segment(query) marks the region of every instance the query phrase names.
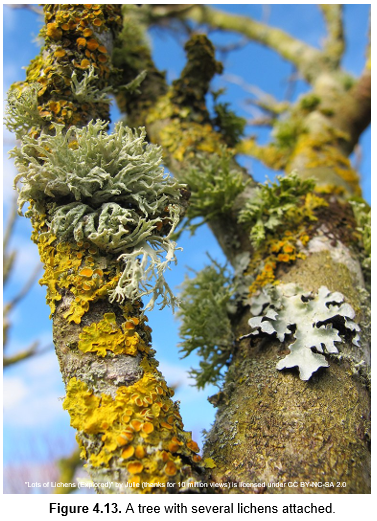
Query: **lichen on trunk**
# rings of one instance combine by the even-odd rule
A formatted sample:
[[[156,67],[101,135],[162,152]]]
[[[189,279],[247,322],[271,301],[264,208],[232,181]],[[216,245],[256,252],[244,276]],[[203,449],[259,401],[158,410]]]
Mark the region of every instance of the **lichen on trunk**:
[[[111,135],[106,132],[109,121],[109,99],[107,95],[114,73],[111,63],[113,40],[121,25],[120,8],[115,5],[55,5],[45,4],[45,27],[41,30],[46,42],[40,54],[28,68],[26,82],[12,86],[8,103],[8,125],[21,141],[21,147],[13,150],[19,172],[17,177],[20,212],[25,202],[30,203],[26,215],[31,218],[33,233],[45,270],[41,283],[47,287],[47,299],[53,321],[54,341],[67,394],[63,406],[68,412],[91,477],[97,483],[111,483],[105,491],[122,493],[177,492],[191,481],[199,481],[203,472],[198,446],[184,429],[178,406],[172,399],[173,393],[158,370],[151,344],[151,330],[147,324],[145,308],[152,308],[158,298],[163,306],[174,303],[174,297],[164,278],[164,271],[175,258],[176,245],[171,236],[180,218],[182,186],[164,172],[160,148],[146,144],[144,130],[132,130],[119,124]],[[150,296],[150,301],[143,309],[141,298]],[[140,78],[124,87],[137,88]],[[173,485],[170,490],[166,485],[168,479]]]

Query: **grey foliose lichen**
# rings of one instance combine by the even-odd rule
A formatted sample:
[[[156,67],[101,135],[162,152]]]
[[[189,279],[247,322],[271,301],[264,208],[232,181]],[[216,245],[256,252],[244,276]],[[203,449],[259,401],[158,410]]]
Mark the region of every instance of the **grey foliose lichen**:
[[[174,298],[162,274],[170,263],[175,260],[176,243],[171,240],[171,235],[179,222],[181,209],[180,202],[182,186],[163,170],[161,148],[145,143],[146,129],[132,130],[118,123],[111,134],[106,133],[107,123],[99,120],[81,128],[71,127],[65,132],[63,125],[54,124],[54,135],[43,133],[38,137],[24,136],[20,148],[16,148],[11,152],[19,172],[15,180],[19,194],[19,210],[28,200],[33,202],[28,214],[35,212],[46,214],[51,231],[60,239],[80,241],[89,240],[105,253],[115,255],[126,265],[117,286],[110,296],[110,300],[121,302],[126,298],[133,300],[148,295],[153,295],[146,308],[151,308],[160,295],[163,299],[162,305],[174,304]]]
[[[294,336],[295,341],[289,345],[290,354],[278,362],[277,369],[281,370],[287,368],[298,367],[301,380],[307,380],[321,367],[328,367],[329,363],[322,353],[334,354],[339,352],[334,342],[342,342],[346,334],[351,335],[353,344],[358,345],[360,327],[352,320],[355,316],[355,312],[349,304],[344,302],[344,296],[338,292],[331,293],[325,286],[320,287],[317,294],[305,293],[297,284],[282,284],[275,286],[266,287],[251,304],[251,313],[258,315],[249,320],[249,324],[253,330],[252,335],[263,333],[276,336],[281,343],[288,337]]]
[[[181,319],[180,334],[182,341],[180,345],[184,358],[196,351],[201,359],[198,369],[192,369],[191,374],[196,380],[198,388],[202,388],[209,383],[217,383],[222,377],[221,371],[230,359],[234,339],[231,323],[231,315],[235,312],[234,305],[234,290],[230,273],[226,267],[220,265],[211,259],[211,264],[195,274],[193,278],[186,278],[181,287],[180,306],[177,317]]]

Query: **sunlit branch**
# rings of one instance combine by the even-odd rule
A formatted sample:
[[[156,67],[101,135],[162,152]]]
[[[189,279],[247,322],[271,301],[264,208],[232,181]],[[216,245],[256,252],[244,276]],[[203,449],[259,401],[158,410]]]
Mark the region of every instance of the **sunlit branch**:
[[[10,215],[9,215],[4,234],[3,243],[3,285],[7,282],[9,276],[14,262],[16,253],[15,252],[7,253],[8,244],[13,231],[17,214],[17,205],[15,200],[13,202]]]
[[[257,86],[251,85],[238,76],[233,74],[228,74],[224,76],[225,80],[229,82],[237,85],[247,92],[251,93],[256,99],[248,100],[247,99],[247,103],[257,106],[261,109],[271,114],[278,115],[286,111],[290,107],[290,103],[286,101],[280,101],[270,94],[265,92]]]
[[[181,16],[186,16],[200,24],[205,24],[213,28],[235,32],[241,34],[274,50],[285,59],[293,63],[297,68],[305,79],[310,82],[314,80],[319,70],[325,66],[324,56],[321,52],[302,41],[295,38],[278,28],[258,22],[244,15],[235,15],[210,7],[202,5],[196,5],[186,11],[183,10]]]
[[[237,153],[249,156],[259,160],[266,165],[266,166],[275,170],[282,170],[286,165],[287,161],[287,157],[285,153],[273,144],[264,145],[264,146],[256,144],[255,138],[251,137],[252,138],[246,138],[239,143],[236,148]]]
[[[50,350],[53,344],[50,344],[38,350],[39,341],[36,341],[28,348],[12,356],[3,356],[3,368],[8,367],[12,365],[27,359],[33,356],[40,355]]]
[[[22,289],[21,290],[8,304],[10,310],[12,308],[22,300],[28,293],[35,282],[42,267],[38,264],[34,269],[32,273]]]
[[[320,4],[319,6],[323,14],[326,23],[327,35],[324,46],[324,51],[326,55],[331,61],[334,68],[339,66],[342,57],[345,49],[344,33],[343,20],[342,16],[343,12],[343,6],[340,4]]]

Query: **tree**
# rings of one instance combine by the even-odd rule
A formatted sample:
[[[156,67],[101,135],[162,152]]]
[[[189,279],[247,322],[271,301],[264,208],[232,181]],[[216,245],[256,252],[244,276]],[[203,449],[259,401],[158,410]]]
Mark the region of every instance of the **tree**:
[[[348,158],[370,120],[370,63],[357,80],[340,68],[344,44],[341,5],[321,5],[329,36],[320,51],[271,26],[201,5],[86,5],[45,5],[42,53],[28,66],[25,83],[14,85],[9,94],[7,122],[22,144],[12,152],[19,171],[19,209],[26,203],[45,272],[43,278],[53,321],[55,346],[67,392],[64,406],[68,411],[94,482],[121,482],[123,492],[139,492],[141,480],[152,484],[146,492],[170,492],[160,484],[176,483],[171,492],[186,491],[194,482],[232,481],[276,483],[287,480],[347,482],[346,493],[369,492],[369,326],[370,210],[361,198],[358,177]],[[164,278],[164,271],[175,258],[175,232],[180,221],[194,231],[197,217],[208,223],[233,269],[213,263],[184,283],[180,310],[183,353],[198,351],[202,359],[196,374],[198,386],[220,381],[225,366],[227,370],[221,391],[210,399],[217,408],[216,422],[207,436],[202,460],[190,433],[184,431],[181,416],[155,360],[146,313],[157,301],[174,306],[176,299]],[[260,147],[255,138],[243,137],[245,122],[220,101],[220,92],[213,93],[213,111],[207,105],[211,79],[223,69],[202,27],[233,31],[268,46],[290,61],[312,89],[290,104],[263,94],[256,104],[267,113],[262,122],[273,128],[271,143]],[[154,64],[144,32],[153,24],[187,29],[187,62],[178,79],[169,84]],[[237,153],[249,154],[287,175],[268,185],[259,185],[239,163]],[[132,130],[120,123],[108,134],[109,93],[113,93]],[[306,485],[293,490],[269,487],[266,492],[314,492]],[[162,160],[175,178],[163,174]]]

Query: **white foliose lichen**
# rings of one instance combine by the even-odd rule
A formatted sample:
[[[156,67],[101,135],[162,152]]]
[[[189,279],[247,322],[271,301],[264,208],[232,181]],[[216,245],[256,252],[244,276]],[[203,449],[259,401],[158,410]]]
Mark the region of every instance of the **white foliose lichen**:
[[[89,240],[106,254],[115,254],[125,266],[117,286],[110,296],[110,300],[121,302],[126,298],[133,300],[148,295],[152,296],[146,308],[152,308],[156,299],[160,294],[163,298],[162,306],[174,303],[174,298],[162,274],[171,262],[175,262],[176,243],[170,238],[180,219],[182,186],[163,170],[161,147],[145,143],[146,129],[133,130],[118,122],[112,134],[106,133],[107,123],[99,120],[82,128],[70,127],[66,133],[63,125],[54,124],[54,135],[43,133],[38,137],[24,136],[20,148],[15,148],[12,152],[19,173],[15,180],[19,194],[19,210],[27,201],[34,201],[29,213],[38,212],[48,215],[50,229],[59,239],[80,241]]]
[[[342,342],[346,332],[353,336],[352,342],[358,346],[360,328],[353,320],[355,312],[349,304],[344,302],[344,296],[339,292],[331,292],[324,286],[320,287],[317,294],[305,293],[297,284],[282,284],[266,287],[251,303],[251,313],[256,314],[264,313],[250,319],[249,324],[253,330],[252,335],[262,333],[274,335],[282,342],[288,337],[293,336],[296,340],[289,345],[290,353],[283,359],[278,362],[277,369],[281,370],[287,368],[298,367],[301,380],[309,380],[313,373],[321,367],[328,367],[329,364],[323,353],[335,354],[339,352],[334,342]]]

